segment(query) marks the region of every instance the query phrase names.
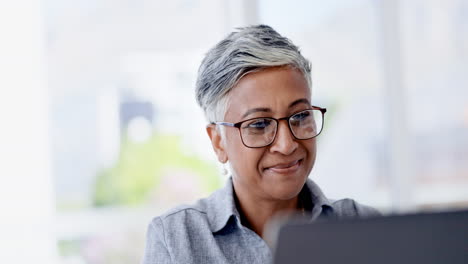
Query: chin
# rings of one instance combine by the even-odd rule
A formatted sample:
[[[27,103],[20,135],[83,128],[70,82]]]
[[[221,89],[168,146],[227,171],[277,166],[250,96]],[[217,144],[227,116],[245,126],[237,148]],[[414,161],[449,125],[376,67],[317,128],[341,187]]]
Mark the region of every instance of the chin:
[[[289,200],[294,198],[299,194],[303,187],[305,183],[305,181],[307,177],[301,177],[293,180],[291,179],[285,181],[281,181],[273,183],[272,185],[268,187],[268,191],[272,197],[278,200]]]

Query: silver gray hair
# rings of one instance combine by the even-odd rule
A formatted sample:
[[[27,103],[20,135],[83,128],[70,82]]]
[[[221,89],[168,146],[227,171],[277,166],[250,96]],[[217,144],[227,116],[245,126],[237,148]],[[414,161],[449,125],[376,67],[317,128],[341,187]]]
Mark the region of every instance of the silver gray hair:
[[[208,122],[222,121],[226,112],[226,108],[228,103],[228,94],[244,75],[270,67],[284,66],[289,65],[301,71],[310,88],[311,86],[311,66],[309,61],[302,56],[298,47],[293,44],[288,38],[282,36],[272,28],[266,25],[257,25],[237,29],[222,40],[211,49],[206,54],[199,68],[196,86],[196,98],[198,103],[204,112]]]

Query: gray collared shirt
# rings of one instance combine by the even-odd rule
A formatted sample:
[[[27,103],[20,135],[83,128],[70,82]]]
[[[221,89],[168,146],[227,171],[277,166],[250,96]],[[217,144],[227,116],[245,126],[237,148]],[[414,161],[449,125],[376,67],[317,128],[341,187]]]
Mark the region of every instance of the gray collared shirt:
[[[179,206],[160,216],[154,218],[148,226],[147,237],[145,252],[142,263],[146,264],[165,263],[270,263],[272,259],[272,252],[266,242],[252,230],[242,225],[240,216],[235,203],[232,179],[230,178],[224,188],[217,190],[209,197],[199,200],[193,205]],[[357,217],[363,217],[379,215],[378,211],[370,207],[361,205],[350,199],[345,199],[333,201],[326,198],[320,189],[312,180],[308,179],[301,193],[310,206],[309,210],[312,221],[320,217],[336,218]]]

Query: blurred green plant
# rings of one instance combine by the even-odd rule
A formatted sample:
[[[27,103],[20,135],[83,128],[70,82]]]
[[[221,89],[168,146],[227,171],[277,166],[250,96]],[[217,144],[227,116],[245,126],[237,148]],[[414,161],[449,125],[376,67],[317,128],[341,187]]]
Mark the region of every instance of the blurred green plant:
[[[181,147],[181,138],[177,135],[154,133],[149,140],[143,143],[139,143],[133,142],[127,139],[123,140],[118,160],[114,167],[100,171],[97,176],[94,195],[93,203],[96,207],[115,205],[137,205],[145,202],[150,194],[159,184],[165,169],[172,168],[186,169],[199,177],[197,179],[204,192],[210,192],[220,187],[221,182],[216,165],[201,159],[196,156],[186,154]]]
[[[75,255],[80,251],[81,244],[82,242],[78,240],[59,240],[57,243],[58,253],[59,251],[60,256],[65,257],[67,257]]]

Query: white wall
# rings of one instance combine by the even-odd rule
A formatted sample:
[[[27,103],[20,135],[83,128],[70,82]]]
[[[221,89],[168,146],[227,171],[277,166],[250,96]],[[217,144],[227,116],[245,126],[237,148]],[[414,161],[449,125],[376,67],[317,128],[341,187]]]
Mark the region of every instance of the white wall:
[[[50,145],[48,104],[49,94],[45,84],[44,41],[44,35],[40,6],[41,1],[27,0],[18,0],[14,1],[0,1],[0,220],[0,263],[56,263],[56,253],[55,238],[53,234],[53,215],[54,211],[49,149]]]

